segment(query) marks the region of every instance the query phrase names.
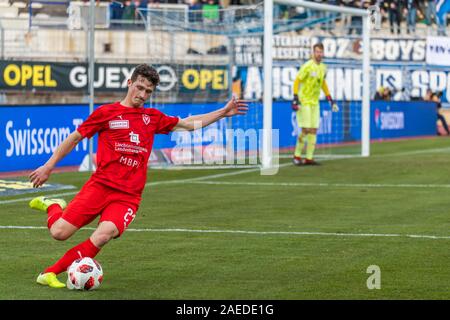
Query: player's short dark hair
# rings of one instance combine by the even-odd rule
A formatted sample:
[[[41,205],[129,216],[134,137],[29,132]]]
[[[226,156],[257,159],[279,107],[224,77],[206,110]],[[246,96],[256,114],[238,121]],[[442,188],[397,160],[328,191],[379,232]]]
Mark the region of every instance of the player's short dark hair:
[[[314,44],[313,46],[313,50],[316,50],[314,49],[318,48],[322,50],[324,50],[324,48],[323,44],[319,42],[319,43]]]
[[[137,76],[141,76],[145,78],[155,86],[155,87],[159,85],[160,79],[159,75],[156,69],[152,67],[147,64],[141,64],[137,66],[136,67],[131,76],[131,81],[134,82],[139,77]]]

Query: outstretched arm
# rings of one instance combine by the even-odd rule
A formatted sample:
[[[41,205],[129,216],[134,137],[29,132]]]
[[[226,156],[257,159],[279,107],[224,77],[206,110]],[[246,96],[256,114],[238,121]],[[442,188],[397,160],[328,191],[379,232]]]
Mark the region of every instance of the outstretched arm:
[[[196,115],[181,119],[173,129],[173,131],[177,131],[184,130],[193,131],[191,130],[202,128],[221,119],[225,117],[229,117],[237,115],[244,115],[248,110],[248,106],[246,101],[241,100],[234,98],[230,99],[224,107],[206,114]]]
[[[42,166],[32,172],[29,176],[34,188],[37,188],[45,183],[48,179],[53,169],[59,161],[72,151],[75,146],[83,139],[82,135],[76,130],[67,137],[57,148],[54,152],[50,159]]]
[[[335,112],[339,111],[339,107],[337,105],[333,100],[329,91],[326,81],[324,79],[322,86],[322,90],[323,90],[326,97],[329,103],[332,108],[332,111]]]

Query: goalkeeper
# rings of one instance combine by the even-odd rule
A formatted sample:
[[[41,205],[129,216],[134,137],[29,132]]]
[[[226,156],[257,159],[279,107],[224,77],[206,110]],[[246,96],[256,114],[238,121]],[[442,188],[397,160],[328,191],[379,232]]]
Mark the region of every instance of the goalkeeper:
[[[319,126],[320,113],[319,98],[321,89],[323,90],[327,99],[331,106],[333,112],[340,111],[337,105],[332,99],[325,79],[326,75],[326,65],[322,63],[324,48],[322,43],[318,43],[313,46],[313,54],[311,59],[302,65],[295,79],[293,88],[294,98],[292,105],[292,109],[296,111],[298,125],[301,130],[296,143],[295,151],[293,161],[295,165],[319,165],[313,158],[315,148],[317,139],[317,130]],[[302,151],[306,143],[306,158],[302,163]]]

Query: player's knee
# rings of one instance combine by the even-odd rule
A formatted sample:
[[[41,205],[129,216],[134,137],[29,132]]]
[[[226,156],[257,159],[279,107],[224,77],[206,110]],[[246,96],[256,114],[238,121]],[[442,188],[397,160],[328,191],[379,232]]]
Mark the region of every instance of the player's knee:
[[[111,240],[116,237],[119,236],[119,231],[115,224],[109,221],[104,221],[100,223],[98,227],[91,236],[90,238],[94,245],[99,248],[103,246]]]
[[[95,233],[91,236],[91,240],[95,246],[99,248],[102,247],[112,239],[113,239],[113,235],[110,233],[106,233],[103,232],[99,233]]]
[[[52,237],[56,240],[63,241],[68,239],[71,235],[72,234],[63,228],[59,227],[53,227],[50,229],[50,233]]]

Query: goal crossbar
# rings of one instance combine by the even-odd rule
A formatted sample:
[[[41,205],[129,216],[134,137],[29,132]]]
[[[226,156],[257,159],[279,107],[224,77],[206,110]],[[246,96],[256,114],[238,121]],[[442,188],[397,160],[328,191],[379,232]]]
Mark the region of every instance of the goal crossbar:
[[[294,6],[299,6],[304,7],[310,9],[318,10],[348,14],[365,17],[371,14],[366,10],[356,8],[336,6],[335,5],[323,4],[309,1],[299,0],[273,0],[274,3],[287,5]]]

